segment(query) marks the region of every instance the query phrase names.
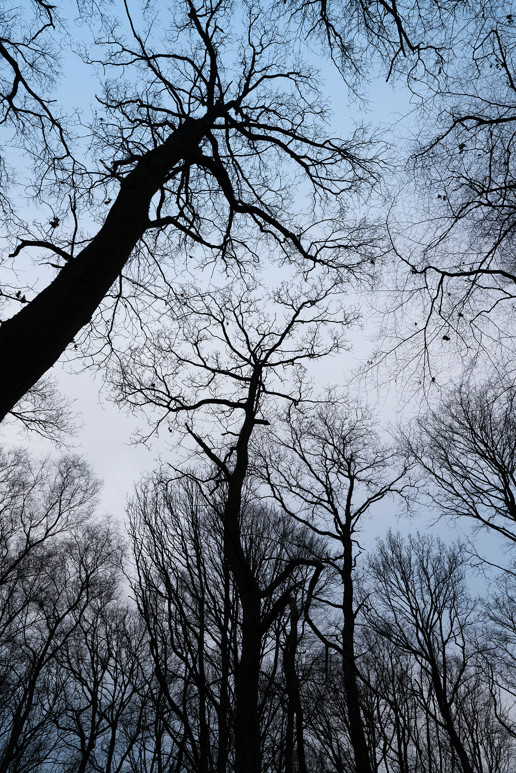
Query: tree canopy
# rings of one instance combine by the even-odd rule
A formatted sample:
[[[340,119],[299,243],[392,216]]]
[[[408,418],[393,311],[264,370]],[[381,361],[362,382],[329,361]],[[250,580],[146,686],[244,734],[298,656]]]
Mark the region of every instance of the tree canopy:
[[[0,7],[0,121],[6,140],[0,157],[0,364],[0,420],[12,419],[49,442],[71,438],[72,414],[50,374],[61,358],[102,378],[102,394],[141,422],[134,441],[162,450],[152,472],[135,481],[121,521],[98,514],[100,487],[87,462],[71,454],[42,458],[21,449],[0,449],[0,773],[309,773],[512,773],[516,759],[515,464],[513,189],[514,22],[512,5],[472,0],[184,0],[172,5],[144,0],[79,0],[69,4],[23,0],[15,7]],[[367,103],[377,99],[381,80],[410,107],[410,115],[365,123]],[[397,419],[381,385],[387,380],[398,406]],[[376,327],[376,352],[365,341]]]

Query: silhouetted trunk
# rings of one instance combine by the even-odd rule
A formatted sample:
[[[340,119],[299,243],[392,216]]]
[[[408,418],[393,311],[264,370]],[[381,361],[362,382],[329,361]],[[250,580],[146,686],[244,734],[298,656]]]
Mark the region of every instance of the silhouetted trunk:
[[[198,683],[197,687],[199,703],[199,773],[208,773],[210,766],[210,742],[207,718],[207,686],[208,682],[205,670],[204,649],[206,637],[205,618],[204,614],[205,610],[205,602],[203,589],[200,601],[200,614],[197,634],[198,646]]]
[[[260,729],[258,707],[258,695],[261,649],[260,602],[258,594],[251,590],[242,601],[242,632],[241,655],[236,676],[235,696],[236,700],[235,715],[235,773],[260,773],[261,769]]]
[[[228,498],[226,509],[226,521],[224,527],[224,546],[225,556],[236,582],[242,611],[242,628],[240,657],[235,676],[235,773],[261,773],[258,704],[258,693],[262,632],[260,616],[261,608],[259,589],[244,554],[240,540],[239,520],[240,514],[241,487],[237,487]],[[238,517],[233,518],[229,513],[236,516],[237,511],[232,508],[238,503]]]
[[[296,770],[300,773],[307,773],[304,744],[303,715],[295,659],[298,644],[297,625],[299,618],[299,612],[295,603],[291,599],[290,606],[291,611],[290,630],[286,640],[283,664],[288,701],[287,706],[287,723],[285,743],[285,773],[292,773]],[[297,769],[294,765],[294,752],[296,752],[297,762]]]
[[[14,762],[23,754],[24,746],[24,740],[23,736],[34,706],[34,699],[38,683],[40,679],[46,662],[48,652],[57,629],[49,628],[48,637],[42,650],[32,667],[23,688],[23,694],[14,712],[9,737],[2,751],[0,759],[0,773],[9,773]]]
[[[92,715],[89,737],[81,739],[81,758],[76,770],[77,773],[83,773],[87,770],[90,757],[96,745],[95,720],[95,712],[93,710]]]
[[[439,668],[435,661],[430,664],[434,689],[441,716],[453,750],[457,756],[463,773],[475,773],[466,750],[456,730],[452,715],[450,709],[450,704],[446,696],[441,680]]]
[[[261,773],[260,735],[258,709],[258,691],[262,634],[260,593],[258,585],[243,549],[240,526],[243,487],[248,472],[250,439],[254,428],[261,374],[261,369],[256,367],[250,380],[244,419],[236,445],[236,459],[234,469],[228,480],[228,491],[224,511],[224,555],[236,584],[242,611],[242,629],[241,652],[235,679],[235,773]]]
[[[120,274],[132,251],[148,226],[148,212],[152,197],[164,183],[169,172],[179,161],[194,152],[213,119],[189,119],[160,146],[148,152],[122,182],[119,193],[100,231],[75,259],[66,265],[52,282],[14,316],[0,325],[0,421],[57,360],[78,333],[91,319],[98,306]]]
[[[348,526],[347,532],[343,536],[342,540],[343,548],[343,565],[341,573],[343,585],[343,598],[342,607],[344,622],[342,632],[342,655],[343,677],[349,726],[350,739],[353,750],[357,773],[373,773],[370,760],[362,716],[358,685],[354,642],[355,616],[353,602],[354,598],[353,583],[353,570],[354,564],[351,533]],[[351,485],[347,497],[350,501],[353,489]]]
[[[230,576],[225,561],[224,564],[224,615],[222,623],[220,656],[221,660],[220,694],[218,708],[218,744],[216,773],[227,773],[227,767],[229,751],[229,711],[230,707],[229,690],[230,659],[229,630],[231,610],[230,587]]]

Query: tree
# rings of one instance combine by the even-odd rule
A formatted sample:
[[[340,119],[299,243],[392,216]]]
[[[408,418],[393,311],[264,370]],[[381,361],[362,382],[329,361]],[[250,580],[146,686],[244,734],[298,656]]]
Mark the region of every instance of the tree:
[[[375,594],[369,601],[368,623],[381,636],[411,658],[420,670],[422,679],[418,687],[417,698],[429,713],[435,716],[447,735],[452,757],[456,757],[463,773],[471,773],[483,770],[482,750],[475,741],[471,720],[478,709],[469,705],[470,700],[479,690],[475,676],[478,668],[474,635],[475,604],[467,595],[465,579],[465,559],[460,545],[446,547],[440,540],[420,535],[404,540],[391,532],[384,542],[379,543],[376,554],[370,560],[370,572]]]
[[[355,574],[357,559],[361,551],[357,539],[361,521],[374,504],[403,490],[402,479],[407,471],[402,463],[397,471],[396,453],[381,444],[373,429],[373,420],[365,409],[333,401],[317,409],[291,409],[284,437],[276,435],[273,449],[266,448],[262,465],[265,477],[274,498],[285,512],[329,541],[335,552],[324,560],[334,576],[334,583],[329,583],[329,596],[316,586],[320,573],[314,575],[305,612],[309,624],[327,650],[342,659],[337,669],[343,681],[345,708],[355,769],[364,773],[372,771],[372,751],[368,747],[361,706],[359,669],[355,647],[355,628],[360,606],[356,601]],[[332,621],[322,629],[311,619],[309,604],[314,597],[322,604],[326,603],[333,610]]]
[[[164,727],[164,746],[161,755],[170,747],[171,762],[176,768],[203,771],[225,771],[232,753],[231,726],[233,664],[237,655],[234,651],[237,611],[228,573],[222,558],[220,525],[218,514],[211,511],[194,485],[185,480],[175,483],[157,474],[138,487],[130,506],[130,530],[137,573],[133,586],[140,616],[146,628],[146,637],[157,685],[156,708]]]
[[[471,518],[477,527],[492,531],[512,543],[516,540],[514,525],[516,518],[516,489],[515,466],[516,435],[515,388],[509,381],[477,386],[466,381],[455,390],[435,409],[418,421],[417,434],[406,438],[407,447],[434,485],[431,495],[442,513],[447,516]]]
[[[56,655],[56,666],[63,679],[61,712],[52,718],[58,741],[54,759],[65,769],[72,767],[79,773],[94,771],[101,773],[117,773],[127,769],[127,761],[150,731],[151,700],[145,674],[147,653],[143,626],[133,610],[121,601],[119,583],[111,582],[102,592],[91,598],[88,608],[78,619],[77,626]]]
[[[485,614],[490,623],[482,637],[483,651],[483,670],[487,677],[490,692],[495,709],[496,718],[504,730],[512,739],[516,738],[516,728],[513,715],[516,696],[516,684],[514,679],[516,654],[516,597],[514,583],[514,572],[505,570],[498,578],[497,591],[486,600]]]
[[[78,158],[79,149],[54,158],[36,184],[42,198],[51,202],[53,217],[36,232],[22,229],[11,257],[26,249],[41,250],[56,261],[57,276],[28,303],[24,293],[10,293],[24,307],[0,327],[0,351],[5,373],[1,388],[0,415],[4,416],[35,382],[48,370],[94,313],[115,282],[114,307],[122,302],[125,284],[134,287],[135,274],[119,278],[134,250],[138,256],[137,282],[140,287],[152,285],[152,274],[167,276],[170,256],[179,249],[209,261],[218,257],[227,264],[241,264],[246,255],[255,258],[272,241],[283,259],[303,259],[305,268],[318,264],[358,271],[372,238],[365,227],[347,228],[343,214],[345,197],[373,179],[376,153],[360,130],[346,142],[326,137],[321,124],[325,114],[316,85],[316,75],[293,57],[274,4],[233,10],[224,0],[211,0],[198,4],[185,0],[168,30],[160,17],[141,27],[124,3],[126,36],[103,14],[104,28],[94,41],[102,50],[101,63],[112,75],[99,102],[101,112],[91,130],[96,155],[106,159],[96,166]],[[289,203],[292,174],[300,176],[313,198],[313,216],[299,220]],[[233,23],[244,30],[234,64],[228,59],[234,42],[227,31]],[[87,211],[103,222],[95,236],[89,236],[82,222]],[[14,118],[26,114],[14,105]],[[46,101],[33,97],[43,112]]]
[[[361,660],[361,673],[367,686],[364,704],[370,739],[374,737],[377,769],[391,773],[425,773],[430,770],[441,773],[452,770],[462,770],[460,763],[453,751],[447,731],[439,713],[435,709],[435,697],[432,689],[428,689],[428,678],[424,667],[417,663],[412,656],[370,628],[361,631],[360,645],[366,654]],[[499,689],[494,690],[492,679],[483,663],[484,658],[494,666],[496,645],[492,646],[487,630],[485,638],[481,643],[475,634],[471,643],[478,647],[478,657],[473,656],[471,666],[454,698],[457,726],[465,741],[475,770],[504,772],[512,770],[514,762],[514,742],[511,736],[512,725],[506,699],[500,700]],[[374,595],[369,598],[372,605],[376,605],[377,601]]]
[[[2,27],[2,39],[0,45],[0,121],[3,126],[13,127],[17,135],[32,143],[40,150],[50,151],[55,136],[61,152],[68,152],[68,137],[59,116],[53,113],[53,100],[48,97],[48,92],[57,79],[59,44],[57,29],[60,25],[56,7],[45,0],[29,0],[21,6],[1,11],[0,20]],[[3,214],[12,215],[11,207],[6,196],[1,195]],[[2,170],[4,175],[9,165],[8,159],[2,158]]]
[[[224,531],[220,508],[224,505],[221,498],[203,492],[199,484],[187,479],[171,481],[157,474],[139,488],[131,506],[131,532],[138,575],[134,588],[140,614],[145,623],[156,675],[164,698],[164,719],[173,744],[177,769],[223,772],[243,765],[238,755],[238,712],[240,665],[244,645],[243,616],[247,610],[241,601],[223,551]],[[274,742],[274,732],[268,718],[278,712],[278,680],[276,651],[281,637],[275,621],[284,618],[288,605],[282,598],[286,591],[292,599],[308,581],[306,567],[313,559],[313,547],[299,528],[281,518],[278,513],[251,503],[243,504],[240,521],[242,549],[257,580],[263,587],[274,588],[264,598],[260,609],[258,642],[260,668],[257,707],[262,755],[269,770],[283,745],[284,738]],[[297,561],[301,568],[296,573],[284,569]],[[244,686],[253,691],[254,685],[248,681]]]
[[[359,645],[365,654],[360,663],[360,673],[367,688],[364,692],[363,705],[364,718],[375,754],[376,769],[404,773],[429,770],[444,771],[438,759],[443,757],[442,739],[433,717],[416,698],[414,686],[418,679],[413,664],[408,656],[382,637],[378,637],[370,627],[364,627],[360,633]],[[448,769],[447,758],[444,769]]]
[[[98,486],[86,465],[72,457],[62,459],[58,464],[44,463],[38,467],[30,463],[25,454],[4,455],[2,504],[3,508],[0,569],[0,651],[2,678],[2,707],[0,723],[0,770],[29,770],[54,753],[57,745],[55,723],[63,709],[63,699],[66,684],[58,665],[58,657],[72,637],[92,604],[112,585],[118,569],[119,548],[112,534],[106,529],[90,522]]]
[[[415,89],[444,69],[454,48],[456,24],[462,23],[465,4],[459,0],[431,2],[318,2],[264,0],[232,6],[225,0],[183,1],[168,23],[144,2],[140,13],[123,0],[117,18],[110,18],[108,4],[91,0],[76,3],[83,30],[93,28],[83,50],[85,64],[100,67],[108,81],[93,122],[85,130],[93,152],[84,151],[84,126],[78,127],[51,98],[59,75],[59,59],[78,47],[66,36],[58,8],[42,0],[25,0],[18,10],[4,15],[6,30],[0,47],[0,120],[13,129],[15,141],[35,162],[34,197],[45,213],[39,223],[23,225],[7,198],[5,224],[13,234],[13,260],[26,250],[40,256],[59,274],[32,300],[32,290],[9,282],[2,291],[4,300],[24,308],[1,324],[0,353],[6,374],[0,393],[0,417],[4,417],[71,344],[108,295],[100,315],[125,308],[134,317],[134,300],[159,277],[174,282],[171,254],[179,252],[203,261],[221,259],[221,265],[241,263],[247,253],[256,259],[273,243],[288,260],[302,259],[304,271],[316,264],[352,272],[376,256],[377,235],[357,213],[347,224],[345,214],[354,208],[354,195],[376,180],[378,151],[361,129],[345,141],[325,136],[326,111],[316,86],[321,81],[297,56],[305,37],[336,64],[353,96],[362,94],[367,74],[377,62],[388,78],[401,73]],[[295,211],[303,187],[311,204],[301,213]]]
[[[91,518],[99,489],[99,483],[95,480],[86,464],[76,457],[64,457],[55,465],[48,459],[38,465],[23,451],[2,452],[0,466],[1,471],[0,484],[1,512],[2,516],[0,534],[0,588],[4,589],[4,603],[2,607],[2,615],[7,613],[9,606],[6,602],[16,596],[14,589],[26,566],[30,567],[32,560],[36,560],[39,553],[71,532]]]
[[[184,437],[192,439],[204,462],[206,482],[221,492],[220,518],[223,525],[223,553],[236,587],[241,608],[241,645],[235,681],[235,769],[240,772],[260,770],[260,735],[258,711],[261,648],[264,637],[278,615],[289,606],[291,594],[298,585],[297,572],[300,565],[318,566],[318,557],[290,555],[286,557],[282,571],[270,581],[260,576],[244,548],[242,513],[246,492],[252,495],[253,466],[252,441],[257,428],[264,431],[274,416],[279,401],[295,402],[303,399],[304,365],[340,348],[347,318],[340,307],[337,287],[314,287],[310,295],[298,296],[294,288],[284,285],[274,298],[275,308],[267,311],[262,298],[251,285],[236,291],[210,292],[186,291],[180,298],[183,310],[182,325],[162,332],[120,361],[118,372],[114,376],[121,396],[134,407],[155,408],[154,428],[187,417],[181,429]]]
[[[489,356],[497,342],[512,347],[507,340],[507,325],[511,326],[516,277],[513,254],[515,217],[513,144],[515,123],[514,8],[512,3],[493,2],[476,9],[465,4],[461,14],[461,31],[443,66],[433,71],[431,79],[415,70],[416,90],[419,95],[420,133],[411,166],[414,176],[410,189],[410,205],[416,216],[407,215],[408,198],[401,193],[399,203],[392,206],[390,229],[393,247],[402,267],[398,277],[403,291],[403,312],[398,321],[396,348],[407,339],[418,346],[417,379],[422,379],[425,371],[436,379],[436,362],[441,354],[452,349],[472,362],[479,349]],[[414,196],[421,205],[413,207]]]

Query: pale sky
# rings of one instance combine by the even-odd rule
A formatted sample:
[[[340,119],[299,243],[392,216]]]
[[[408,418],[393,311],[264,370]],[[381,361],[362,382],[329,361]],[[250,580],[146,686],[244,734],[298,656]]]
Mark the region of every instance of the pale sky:
[[[169,451],[170,436],[160,437],[147,448],[130,442],[135,430],[142,422],[124,414],[110,402],[106,393],[100,394],[101,378],[94,379],[90,373],[71,374],[72,365],[64,363],[55,367],[52,374],[57,380],[64,397],[72,402],[78,417],[79,430],[76,436],[70,439],[69,448],[87,459],[96,474],[104,483],[100,512],[108,513],[118,519],[123,520],[125,500],[135,482],[142,473],[152,470],[159,455],[165,458]],[[356,104],[349,105],[344,87],[337,73],[330,66],[319,63],[333,110],[333,131],[345,137],[350,125],[350,119],[380,127],[394,126],[390,138],[398,148],[402,140],[411,142],[410,94],[398,84],[394,87],[380,79],[373,80],[368,91],[368,109],[361,113]],[[353,351],[318,366],[318,383],[322,389],[327,383],[345,383],[353,371],[369,357],[373,344],[371,340],[372,332],[367,325],[364,329],[357,328],[349,333]],[[72,101],[86,114],[95,109],[94,96],[97,83],[77,56],[68,54],[63,78],[58,90],[58,97],[66,103]],[[36,454],[59,453],[59,449],[37,437],[17,434],[11,425],[1,428],[6,445],[27,444]],[[371,386],[372,403],[376,402],[382,421],[386,425],[395,419],[396,385],[390,395],[374,399],[374,382]],[[32,284],[31,268],[27,268],[27,284]],[[367,305],[367,295],[362,299]]]

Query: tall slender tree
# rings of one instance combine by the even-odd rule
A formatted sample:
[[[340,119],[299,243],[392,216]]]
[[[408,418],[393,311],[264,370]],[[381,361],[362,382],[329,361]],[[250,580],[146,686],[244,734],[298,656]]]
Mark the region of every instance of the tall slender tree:
[[[355,768],[359,773],[373,773],[373,761],[362,714],[360,681],[356,650],[356,620],[360,607],[356,597],[355,579],[357,559],[360,553],[358,534],[362,521],[374,504],[403,491],[406,468],[403,463],[398,466],[395,453],[380,443],[373,431],[372,420],[366,410],[333,401],[318,409],[291,409],[285,435],[276,436],[276,446],[266,448],[261,465],[273,496],[288,514],[330,541],[331,555],[326,558],[326,564],[337,579],[337,585],[330,584],[330,593],[326,600],[336,616],[333,623],[335,631],[322,630],[311,617],[309,605],[314,596],[322,604],[326,594],[316,585],[320,574],[314,576],[310,589],[306,614],[308,622],[326,649],[341,659],[339,671],[342,677],[350,742]]]

